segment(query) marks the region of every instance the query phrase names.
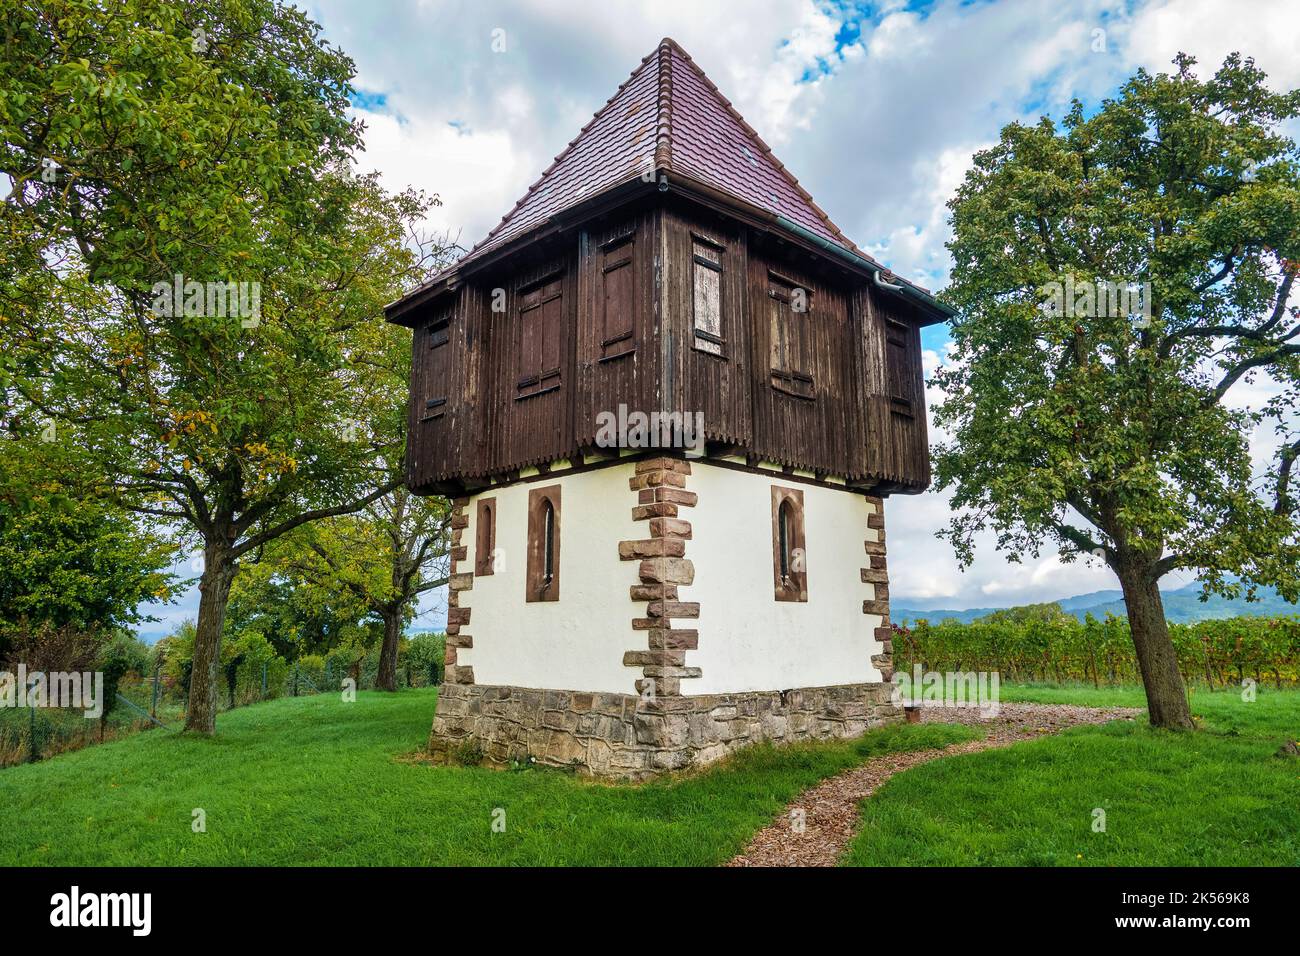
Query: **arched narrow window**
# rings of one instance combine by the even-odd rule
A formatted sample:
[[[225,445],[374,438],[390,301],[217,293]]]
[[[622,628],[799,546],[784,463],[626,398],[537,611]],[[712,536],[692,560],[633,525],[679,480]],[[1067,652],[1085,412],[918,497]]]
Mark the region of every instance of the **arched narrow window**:
[[[557,601],[559,597],[561,551],[561,486],[554,485],[543,488],[530,489],[528,501],[528,523],[526,597],[527,602],[542,602]]]
[[[545,501],[543,512],[543,585],[549,585],[554,578],[555,570],[555,517],[554,508],[550,501]]]
[[[781,579],[785,582],[789,582],[791,566],[791,507],[788,498],[780,504],[778,515],[778,559]]]
[[[475,576],[493,575],[496,569],[495,498],[480,498],[477,503],[475,530]]]
[[[804,502],[802,489],[781,487],[773,485],[771,491],[774,600],[786,602],[804,602],[808,601],[807,584],[807,561],[804,537]]]

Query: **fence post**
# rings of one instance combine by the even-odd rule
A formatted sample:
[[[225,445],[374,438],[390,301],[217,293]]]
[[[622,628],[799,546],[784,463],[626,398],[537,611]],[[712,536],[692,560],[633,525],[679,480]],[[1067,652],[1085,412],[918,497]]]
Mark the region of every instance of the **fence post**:
[[[298,664],[295,663],[293,672],[292,687],[292,696],[297,697],[298,695]]]
[[[36,708],[34,700],[29,696],[30,722],[29,762],[37,762],[39,759],[39,749],[37,739],[37,731]],[[37,685],[34,679],[29,688],[29,695]]]
[[[261,679],[261,699],[265,701],[268,687],[268,662],[264,661],[262,666]]]
[[[332,684],[332,672],[331,661],[328,657],[325,662],[324,677],[324,683],[326,688],[330,688]]]
[[[153,678],[151,716],[156,717],[157,707],[159,692],[159,675],[161,663],[159,658],[155,663]]]

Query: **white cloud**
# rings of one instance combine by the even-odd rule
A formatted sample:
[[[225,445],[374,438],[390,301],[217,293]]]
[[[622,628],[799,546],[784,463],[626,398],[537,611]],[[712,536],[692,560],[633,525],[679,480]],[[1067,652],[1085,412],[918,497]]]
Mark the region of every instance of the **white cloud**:
[[[1175,54],[1181,51],[1192,53],[1199,61],[1198,69],[1208,73],[1221,64],[1226,55],[1235,51],[1254,58],[1258,66],[1270,74],[1272,87],[1279,90],[1300,88],[1300,50],[1295,23],[1297,9],[1294,0],[1235,0],[1231,4],[1215,0],[1159,0],[1141,7],[1134,15],[1126,36],[1125,61],[1130,67],[1143,66],[1150,70],[1167,70]]]

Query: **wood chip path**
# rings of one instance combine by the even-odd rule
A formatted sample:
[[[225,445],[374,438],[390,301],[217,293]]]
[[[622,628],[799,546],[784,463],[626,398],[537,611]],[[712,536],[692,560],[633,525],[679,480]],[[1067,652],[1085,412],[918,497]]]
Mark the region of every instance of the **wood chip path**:
[[[954,708],[923,708],[922,722],[970,724],[988,728],[984,738],[930,750],[885,754],[868,760],[865,764],[824,781],[805,792],[769,825],[757,833],[745,850],[725,865],[742,867],[792,866],[833,867],[856,833],[860,818],[860,802],[896,773],[940,757],[998,748],[1060,731],[1071,726],[1103,723],[1118,719],[1131,719],[1143,711],[1132,708],[1095,708],[1066,705],[1003,703],[997,717],[982,718],[977,710]],[[804,810],[803,833],[795,832],[793,810]]]

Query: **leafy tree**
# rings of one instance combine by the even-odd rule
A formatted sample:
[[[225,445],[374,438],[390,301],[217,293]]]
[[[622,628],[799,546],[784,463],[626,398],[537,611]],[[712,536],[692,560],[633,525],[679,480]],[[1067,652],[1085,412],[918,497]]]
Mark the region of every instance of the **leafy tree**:
[[[1209,81],[1196,78],[1191,57],[1179,55],[1173,75],[1139,73],[1090,117],[1077,102],[1058,131],[1051,120],[1006,126],[997,145],[979,153],[952,203],[954,272],[947,297],[957,308],[952,359],[934,378],[946,395],[935,420],[953,436],[937,453],[937,477],[959,510],[946,532],[963,562],[971,560],[974,532],[990,527],[1013,559],[1055,542],[1067,560],[1091,553],[1102,558],[1120,580],[1153,726],[1190,729],[1193,725],[1157,585],[1162,576],[1179,567],[1200,571],[1206,588],[1226,595],[1270,583],[1294,600],[1300,587],[1293,466],[1300,449],[1293,418],[1300,358],[1300,317],[1290,301],[1300,259],[1300,176],[1296,146],[1278,128],[1300,114],[1300,92],[1274,94],[1252,61],[1233,54]],[[1263,476],[1252,473],[1249,439],[1260,424],[1276,428],[1282,446],[1277,460]],[[1266,373],[1280,390],[1276,398],[1251,408],[1233,387]],[[1105,282],[1146,284],[1149,297],[1117,301]]]
[[[425,632],[414,636],[406,643],[405,654],[408,667],[412,672],[420,675],[431,685],[437,685],[444,666],[445,646],[445,634]]]
[[[384,627],[376,684],[379,689],[396,690],[397,659],[404,624],[413,616],[419,595],[446,584],[450,543],[450,511],[446,499],[417,497],[401,487],[374,501],[357,514],[314,523],[284,537],[268,550],[262,561],[266,568],[292,582],[298,591],[315,597],[309,603],[338,601],[341,593],[350,598],[354,605],[378,617]]]
[[[29,649],[32,636],[64,634],[69,627],[83,633],[109,634],[116,626],[140,622],[139,604],[169,598],[174,576],[167,572],[173,550],[165,540],[141,527],[134,515],[89,496],[76,473],[76,456],[60,445],[40,443],[38,435],[17,436],[34,428],[12,420],[9,440],[0,440],[0,660],[6,659],[6,645],[21,635]]]
[[[989,623],[1003,623],[1017,625],[1034,622],[1045,623],[1055,623],[1065,620],[1075,621],[1074,617],[1063,611],[1058,602],[1018,606],[994,611],[977,619]]]
[[[322,654],[353,640],[370,610],[359,606],[352,595],[345,590],[340,593],[326,594],[296,587],[294,582],[274,573],[274,566],[264,561],[251,566],[235,580],[224,625],[226,642],[246,633],[256,632],[267,640],[278,656],[291,661],[308,654]]]
[[[401,449],[380,446],[404,404],[402,383],[369,357],[389,352],[401,335],[381,322],[381,306],[422,275],[421,248],[405,241],[429,202],[417,194],[388,195],[371,178],[348,175],[362,129],[346,116],[353,62],[319,38],[319,27],[299,11],[272,0],[123,0],[111,4],[68,0],[20,6],[7,14],[0,51],[0,170],[13,184],[0,209],[0,374],[24,404],[60,423],[61,440],[76,444],[102,471],[109,500],[167,523],[203,551],[188,730],[214,732],[224,614],[238,564],[279,536],[312,520],[348,513],[387,492],[374,477]]]

